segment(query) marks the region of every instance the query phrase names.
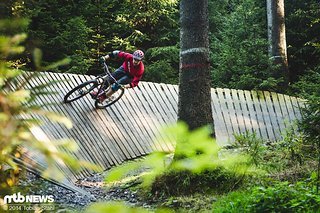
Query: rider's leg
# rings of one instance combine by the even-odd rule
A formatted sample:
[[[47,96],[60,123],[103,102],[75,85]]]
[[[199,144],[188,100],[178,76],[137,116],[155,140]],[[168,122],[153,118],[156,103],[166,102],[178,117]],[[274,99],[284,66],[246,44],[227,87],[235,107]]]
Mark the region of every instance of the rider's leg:
[[[132,77],[130,77],[130,76],[126,74],[125,76],[121,77],[118,81],[119,84],[122,85],[128,84],[132,82]],[[114,85],[110,87],[112,88],[106,92],[106,96],[109,97],[110,97],[120,88],[115,85]]]
[[[118,80],[118,82],[127,75],[125,71],[124,70],[123,66],[122,66],[120,67],[119,67],[116,71],[111,74],[112,76],[113,77],[109,77],[109,81],[111,84],[114,83],[114,79]],[[114,90],[110,89],[106,92],[106,97],[108,97],[112,96],[112,94],[117,90],[112,91]]]
[[[115,82],[114,79],[118,80],[122,78],[122,77],[126,75],[126,71],[125,73],[123,66],[121,66],[112,73],[111,74],[112,77],[108,77],[110,78],[108,79],[110,83],[111,84]],[[104,89],[103,87],[104,90],[108,88],[107,87],[110,85],[105,85]]]
[[[111,72],[112,77],[109,77],[108,80],[110,83],[110,84],[114,83],[114,79],[118,80],[119,79],[125,75],[127,74],[125,72],[123,66],[121,66],[117,69],[112,73]],[[96,89],[91,92],[90,93],[91,97],[94,98],[96,97],[98,93],[98,89]],[[100,91],[105,91],[109,85],[108,83],[107,85],[107,81],[103,86],[103,87],[100,88]],[[100,92],[99,97],[101,94]]]

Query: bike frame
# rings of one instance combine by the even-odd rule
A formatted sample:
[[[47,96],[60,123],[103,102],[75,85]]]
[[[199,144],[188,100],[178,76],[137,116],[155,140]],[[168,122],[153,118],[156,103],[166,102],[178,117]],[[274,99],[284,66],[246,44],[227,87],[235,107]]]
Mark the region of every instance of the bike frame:
[[[111,85],[114,83],[119,85],[118,81],[113,77],[106,63],[104,61],[103,66],[104,74],[102,74],[98,76],[91,80],[82,83],[70,90],[64,97],[64,101],[65,103],[69,103],[79,99],[87,94],[95,88],[97,88],[98,89],[97,94],[93,97],[91,98],[95,99],[95,104],[96,108],[102,109],[103,108],[111,105],[120,99],[124,92],[124,88],[125,87],[121,86],[121,91],[115,99],[105,103],[101,103],[99,99],[100,95],[101,95],[105,93],[107,89],[111,89]]]
[[[104,61],[103,63],[103,67],[105,74],[105,75],[98,77],[96,78],[97,82],[100,86],[98,90],[97,97],[102,91],[102,89],[106,82],[108,83],[108,86],[111,86],[111,82],[109,78],[110,76],[113,79],[114,83],[118,84],[118,81],[112,76],[106,63]]]
[[[97,98],[101,93],[103,89],[103,88],[105,89],[109,86],[111,86],[111,82],[109,78],[109,76],[112,80],[113,78],[113,83],[120,85],[116,79],[114,78],[109,70],[108,66],[107,66],[106,62],[103,62],[103,70],[104,68],[105,75],[101,76],[100,78],[102,78],[102,82],[98,76],[96,80],[98,84],[99,85],[100,85],[99,89],[98,90],[97,96],[94,98]],[[104,87],[104,86],[106,83],[107,81],[108,85],[107,87]],[[123,88],[122,84],[121,87]]]

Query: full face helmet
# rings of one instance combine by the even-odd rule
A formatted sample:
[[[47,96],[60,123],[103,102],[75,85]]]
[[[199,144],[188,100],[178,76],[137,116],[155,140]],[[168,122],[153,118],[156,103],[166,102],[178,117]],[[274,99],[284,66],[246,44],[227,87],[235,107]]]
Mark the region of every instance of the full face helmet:
[[[133,56],[134,59],[140,61],[144,58],[144,54],[143,51],[139,50],[135,50],[137,51],[134,51]]]

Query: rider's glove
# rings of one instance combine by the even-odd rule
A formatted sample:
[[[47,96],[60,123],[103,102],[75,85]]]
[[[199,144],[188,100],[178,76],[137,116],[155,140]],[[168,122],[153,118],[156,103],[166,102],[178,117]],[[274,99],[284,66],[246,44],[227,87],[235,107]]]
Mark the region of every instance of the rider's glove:
[[[105,62],[105,57],[103,56],[99,58],[99,63],[102,64]]]
[[[114,83],[111,87],[113,91],[116,91],[122,87],[124,86],[117,83]]]

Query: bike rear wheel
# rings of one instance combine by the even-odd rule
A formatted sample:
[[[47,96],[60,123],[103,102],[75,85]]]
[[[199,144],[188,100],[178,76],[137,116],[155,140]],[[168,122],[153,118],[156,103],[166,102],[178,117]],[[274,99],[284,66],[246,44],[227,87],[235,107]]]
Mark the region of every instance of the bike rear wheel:
[[[94,89],[94,88],[98,86],[97,81],[95,80],[92,80],[85,82],[77,86],[71,90],[65,95],[64,99],[64,103],[69,103],[79,99],[80,98],[84,96]]]
[[[124,88],[121,88],[119,89],[111,95],[111,97],[104,98],[102,101],[103,98],[97,97],[95,101],[95,107],[98,109],[103,109],[110,106],[116,102],[123,96],[124,92]],[[111,86],[109,86],[105,91],[105,93],[108,93],[109,90],[111,90]],[[102,95],[104,95],[103,93]]]

